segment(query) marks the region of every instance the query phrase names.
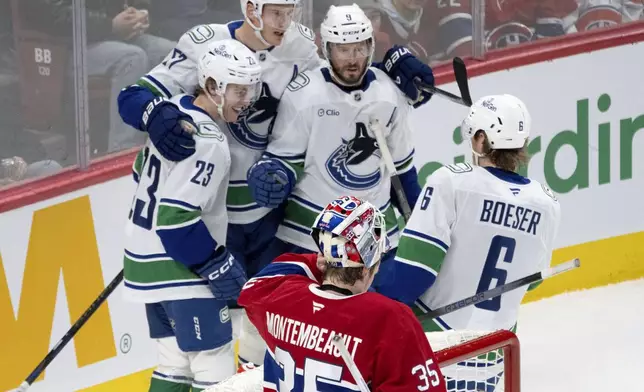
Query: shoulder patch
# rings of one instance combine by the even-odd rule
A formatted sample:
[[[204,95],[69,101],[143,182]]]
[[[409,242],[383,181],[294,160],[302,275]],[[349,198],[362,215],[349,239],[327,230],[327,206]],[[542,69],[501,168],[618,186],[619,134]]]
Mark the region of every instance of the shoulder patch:
[[[315,40],[315,34],[312,30],[307,27],[303,25],[298,23],[297,26],[298,30],[302,36],[309,40],[314,42]]]
[[[458,174],[469,172],[471,172],[473,169],[471,165],[467,163],[456,163],[458,164],[448,165],[444,166],[447,168],[452,172]]]
[[[289,91],[294,92],[298,91],[305,87],[310,83],[310,79],[306,74],[302,73],[298,73],[292,80],[288,85],[287,87]]]
[[[213,29],[208,25],[200,25],[190,29],[187,33],[194,43],[198,44],[202,44],[208,41],[214,37],[215,33]]]
[[[201,122],[196,125],[198,126],[197,135],[204,138],[215,139],[221,142],[224,142],[224,134],[220,131],[218,126],[213,122]]]
[[[554,201],[558,202],[558,200],[555,195],[553,191],[550,188],[543,184],[541,184],[542,189],[546,195],[553,199]]]

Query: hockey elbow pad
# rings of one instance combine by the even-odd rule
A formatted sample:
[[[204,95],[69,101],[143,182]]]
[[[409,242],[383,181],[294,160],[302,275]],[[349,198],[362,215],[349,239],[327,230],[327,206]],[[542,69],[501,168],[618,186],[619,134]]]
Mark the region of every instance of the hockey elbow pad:
[[[250,168],[247,174],[247,180],[252,195],[257,204],[263,207],[271,208],[275,208],[285,201],[293,189],[296,181],[295,174],[282,163],[274,159],[261,159]]]
[[[193,270],[204,279],[208,281],[209,287],[215,299],[222,300],[233,300],[237,299],[243,287],[247,280],[245,272],[240,264],[226,248],[220,246],[215,252],[210,260],[203,265]]]

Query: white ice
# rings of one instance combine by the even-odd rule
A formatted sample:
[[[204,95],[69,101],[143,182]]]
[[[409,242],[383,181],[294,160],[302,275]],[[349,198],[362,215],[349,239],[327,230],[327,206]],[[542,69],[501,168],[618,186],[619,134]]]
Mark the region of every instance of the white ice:
[[[522,306],[519,315],[518,334],[521,345],[521,362],[522,392],[569,392],[644,391],[644,278],[589,290],[572,292],[530,303]]]

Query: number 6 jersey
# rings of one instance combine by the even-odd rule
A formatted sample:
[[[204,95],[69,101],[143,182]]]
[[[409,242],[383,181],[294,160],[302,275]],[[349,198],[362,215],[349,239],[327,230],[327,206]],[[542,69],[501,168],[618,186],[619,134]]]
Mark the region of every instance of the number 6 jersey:
[[[400,240],[396,258],[396,274],[394,282],[378,290],[383,294],[410,304],[414,303],[426,312],[534,273],[549,266],[554,242],[560,219],[559,203],[551,190],[538,182],[501,169],[458,164],[441,168],[429,177]],[[484,302],[455,311],[424,325],[426,330],[454,329],[488,330],[509,329],[515,325],[519,306],[527,288],[523,287]]]
[[[196,298],[213,298],[206,280],[192,272],[187,266],[201,263],[208,259],[217,247],[225,244],[228,223],[226,200],[231,160],[226,137],[220,130],[221,124],[217,123],[204,111],[193,103],[194,97],[187,95],[178,95],[171,100],[185,113],[191,116],[198,129],[194,129],[195,154],[181,162],[173,162],[165,160],[149,140],[138,155],[133,166],[133,176],[138,185],[132,203],[126,228],[124,263],[124,281],[126,298],[133,301],[151,303],[163,301]]]

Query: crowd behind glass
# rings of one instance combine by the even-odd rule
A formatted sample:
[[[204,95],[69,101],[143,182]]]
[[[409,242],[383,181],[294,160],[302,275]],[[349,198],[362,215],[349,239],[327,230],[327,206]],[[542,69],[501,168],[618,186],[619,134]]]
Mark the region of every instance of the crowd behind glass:
[[[207,23],[224,23],[242,18],[239,0],[0,0],[0,188],[26,180],[53,174],[67,167],[85,168],[106,155],[133,148],[144,141],[145,135],[125,125],[118,115],[116,100],[120,89],[136,82],[138,78],[163,60],[183,33],[197,25]],[[643,0],[403,0],[304,0],[302,23],[317,29],[330,5],[359,4],[372,20],[375,29],[376,61],[391,44],[403,44],[432,66],[457,55],[483,57],[486,52],[542,39],[601,28],[642,19]],[[121,139],[108,136],[131,135]]]

